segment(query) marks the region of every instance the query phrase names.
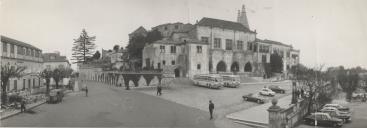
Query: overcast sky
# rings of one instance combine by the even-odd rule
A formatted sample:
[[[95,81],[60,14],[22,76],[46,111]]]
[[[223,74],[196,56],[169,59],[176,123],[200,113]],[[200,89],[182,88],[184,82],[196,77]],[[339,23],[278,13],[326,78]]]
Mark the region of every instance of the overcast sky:
[[[150,29],[157,25],[171,22],[195,23],[203,17],[208,17],[221,19],[225,20],[236,21],[237,14],[237,10],[240,9],[242,4],[245,4],[251,30],[257,30],[257,37],[261,39],[269,39],[293,45],[297,49],[301,49],[301,63],[311,67],[316,65],[323,64],[327,66],[334,66],[343,65],[347,67],[361,66],[367,69],[367,0],[361,0],[252,0],[0,0],[0,30],[1,34],[15,39],[29,43],[41,49],[45,52],[59,51],[70,59],[73,40],[79,36],[84,27],[89,34],[96,37],[96,41],[97,49],[110,49],[116,44],[126,47],[128,40],[128,34],[140,26]]]

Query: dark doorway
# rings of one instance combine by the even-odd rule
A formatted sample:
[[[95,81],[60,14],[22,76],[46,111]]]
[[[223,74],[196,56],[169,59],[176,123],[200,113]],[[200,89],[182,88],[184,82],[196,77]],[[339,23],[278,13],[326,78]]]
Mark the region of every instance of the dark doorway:
[[[231,68],[231,72],[238,72],[239,70],[239,66],[238,62],[234,62],[233,64],[232,62]]]
[[[179,68],[177,68],[174,70],[175,76],[176,77],[180,77],[180,72]]]
[[[244,71],[247,72],[252,72],[252,66],[250,62],[246,63],[246,64],[244,68]]]
[[[216,66],[218,72],[226,72],[226,66],[225,62],[221,61],[217,64],[217,68]]]

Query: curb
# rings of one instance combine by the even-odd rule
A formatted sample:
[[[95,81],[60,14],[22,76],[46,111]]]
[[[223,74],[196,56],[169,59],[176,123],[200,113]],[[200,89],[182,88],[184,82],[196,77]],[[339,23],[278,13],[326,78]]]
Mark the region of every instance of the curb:
[[[16,112],[14,112],[8,115],[2,116],[1,115],[0,120],[6,119],[10,117],[14,116],[22,112],[20,110],[16,110]],[[32,109],[41,105],[47,102],[45,101],[44,101],[40,103],[35,105],[28,108],[27,110]]]

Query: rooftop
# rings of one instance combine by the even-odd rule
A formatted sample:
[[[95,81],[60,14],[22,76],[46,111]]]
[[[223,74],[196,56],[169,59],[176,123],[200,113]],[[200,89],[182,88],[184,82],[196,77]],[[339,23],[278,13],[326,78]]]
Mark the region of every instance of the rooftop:
[[[27,47],[30,48],[42,51],[42,50],[34,46],[24,42],[13,39],[5,36],[1,35],[0,39],[1,37],[1,42],[12,44],[19,46]]]
[[[203,18],[195,25],[203,26],[216,27],[223,28],[227,29],[241,31],[246,32],[257,33],[250,30],[240,23],[231,21],[229,21],[218,19],[203,17],[205,18]]]
[[[268,39],[263,40],[256,38],[256,42],[257,41],[264,43],[276,45],[279,45],[288,47],[292,47],[293,46],[289,45],[276,41],[270,40],[266,40]]]
[[[58,53],[43,53],[42,55],[44,63],[45,62],[65,62],[69,63],[69,62],[66,57],[67,56],[60,56],[60,54]]]

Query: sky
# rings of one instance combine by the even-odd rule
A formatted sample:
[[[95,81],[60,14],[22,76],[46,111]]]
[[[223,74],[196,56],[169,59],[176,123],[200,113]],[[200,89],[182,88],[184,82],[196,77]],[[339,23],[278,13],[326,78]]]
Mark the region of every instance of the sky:
[[[43,50],[44,53],[57,51],[71,59],[73,40],[79,36],[83,28],[92,36],[96,36],[96,40],[97,50],[106,49],[111,49],[116,44],[122,46],[126,46],[128,42],[128,34],[132,32],[140,26],[142,26],[149,30],[153,27],[161,24],[178,22],[194,24],[202,18],[207,17],[232,21],[236,21],[237,11],[243,4],[245,5],[251,31],[256,29],[258,38],[279,41],[286,44],[290,44],[296,49],[300,49],[301,53],[300,58],[301,63],[310,67],[314,67],[319,65],[352,67],[359,66],[367,68],[367,0],[0,0],[0,34],[11,38],[29,43]]]

